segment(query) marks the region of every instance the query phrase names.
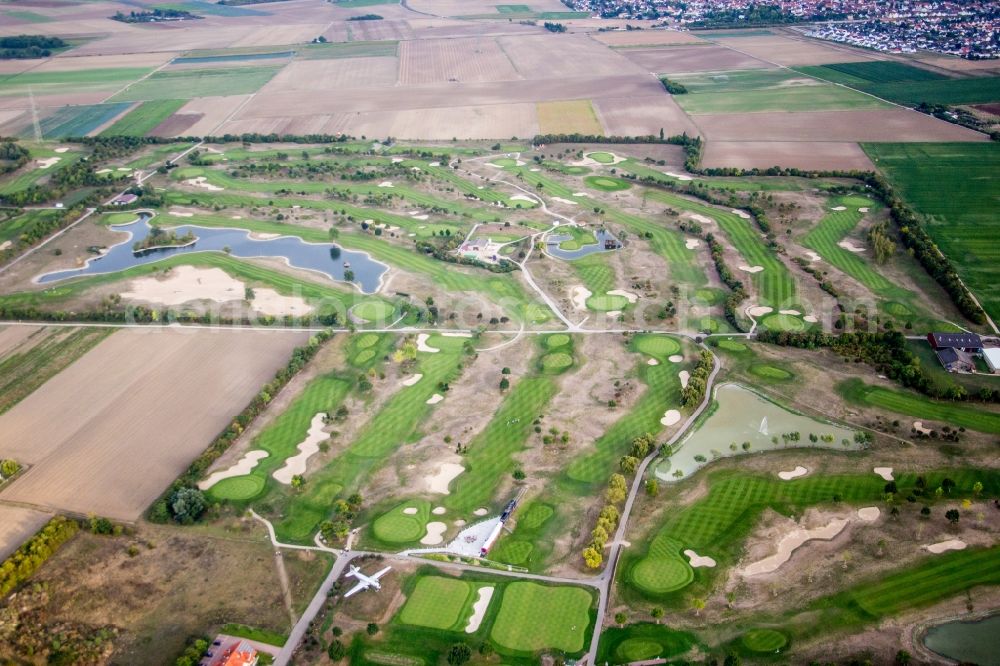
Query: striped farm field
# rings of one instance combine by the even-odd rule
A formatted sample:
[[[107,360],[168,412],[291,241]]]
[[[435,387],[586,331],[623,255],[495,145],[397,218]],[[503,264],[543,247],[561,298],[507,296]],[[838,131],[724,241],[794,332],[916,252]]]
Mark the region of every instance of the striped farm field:
[[[764,270],[748,276],[759,294],[760,304],[770,306],[777,309],[795,305],[796,287],[794,279],[790,272],[774,251],[768,248],[753,220],[745,219],[731,212],[726,211],[670,193],[657,190],[649,190],[646,195],[651,199],[667,204],[676,209],[687,211],[715,219],[723,231],[749,266],[761,266]]]
[[[503,591],[500,608],[491,632],[491,638],[503,647],[515,652],[532,653],[545,649],[557,650],[572,654],[584,649],[586,636],[591,623],[590,610],[593,603],[593,595],[588,591],[579,587],[563,586],[549,586],[527,581],[519,581],[508,584]]]
[[[191,99],[200,97],[221,96],[229,96],[254,93],[271,79],[282,68],[273,66],[241,66],[229,68],[186,69],[174,70],[161,70],[117,93],[111,101],[134,101]]]
[[[977,407],[967,404],[932,400],[918,394],[904,391],[868,385],[856,378],[841,383],[836,387],[838,392],[850,402],[872,406],[926,421],[935,421],[955,427],[963,427],[985,433],[1000,434],[1000,413],[989,411],[984,407]]]
[[[185,100],[177,100],[165,99],[145,102],[139,105],[102,132],[102,136],[144,136],[177,111],[185,104]]]
[[[60,109],[54,114],[43,119],[40,124],[42,135],[46,138],[83,137],[89,134],[124,111],[129,107],[129,103],[111,103],[103,104],[72,106],[67,106]],[[32,131],[30,127],[26,131]]]

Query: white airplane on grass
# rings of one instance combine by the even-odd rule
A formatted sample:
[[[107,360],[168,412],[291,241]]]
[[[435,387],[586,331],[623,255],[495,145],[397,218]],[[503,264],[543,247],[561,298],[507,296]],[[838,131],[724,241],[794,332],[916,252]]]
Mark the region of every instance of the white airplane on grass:
[[[345,598],[349,597],[361,591],[369,588],[378,590],[382,587],[378,581],[384,575],[391,570],[391,566],[377,572],[370,576],[363,574],[357,566],[351,566],[347,576],[356,578],[359,582],[343,596]]]

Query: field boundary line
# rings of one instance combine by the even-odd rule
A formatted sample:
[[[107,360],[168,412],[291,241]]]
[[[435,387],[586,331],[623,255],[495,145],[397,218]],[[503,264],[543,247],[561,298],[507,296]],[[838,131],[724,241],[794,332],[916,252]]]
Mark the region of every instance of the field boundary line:
[[[106,97],[99,103],[103,104],[108,103],[113,97],[126,91],[133,85],[142,82],[169,65],[173,62],[174,58],[171,59],[149,72],[145,75],[134,81],[129,82],[125,86]],[[141,103],[146,100],[133,100],[133,102]]]

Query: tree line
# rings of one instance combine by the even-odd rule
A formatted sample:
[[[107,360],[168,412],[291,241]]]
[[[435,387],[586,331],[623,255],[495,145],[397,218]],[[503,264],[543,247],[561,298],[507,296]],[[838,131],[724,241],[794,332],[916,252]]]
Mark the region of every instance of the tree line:
[[[68,540],[79,530],[80,524],[75,520],[61,516],[56,516],[5,560],[0,565],[0,597],[4,597],[20,584],[29,579],[32,574]]]
[[[62,38],[40,35],[18,35],[14,36],[0,37],[0,59],[31,59],[48,57],[52,55],[52,50],[69,46]]]

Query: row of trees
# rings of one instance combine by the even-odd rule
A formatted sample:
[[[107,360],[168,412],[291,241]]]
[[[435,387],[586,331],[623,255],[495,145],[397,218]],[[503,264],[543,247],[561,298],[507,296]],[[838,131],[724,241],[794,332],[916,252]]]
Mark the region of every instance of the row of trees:
[[[76,533],[80,527],[77,521],[61,516],[55,516],[45,526],[0,564],[0,597],[4,597],[21,583],[25,581],[64,543]]]
[[[681,401],[681,406],[694,406],[701,403],[704,398],[708,383],[708,379],[714,366],[714,359],[712,354],[707,351],[701,351],[699,361],[689,379],[687,386],[682,390]]]
[[[742,281],[736,278],[724,259],[724,248],[710,232],[706,237],[706,241],[709,247],[714,266],[722,282],[731,290],[724,302],[724,314],[728,322],[737,330],[743,332],[745,328],[738,314],[738,307],[749,297]]]

